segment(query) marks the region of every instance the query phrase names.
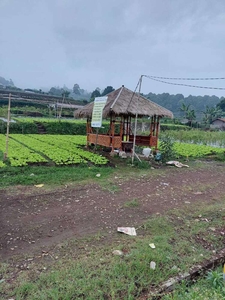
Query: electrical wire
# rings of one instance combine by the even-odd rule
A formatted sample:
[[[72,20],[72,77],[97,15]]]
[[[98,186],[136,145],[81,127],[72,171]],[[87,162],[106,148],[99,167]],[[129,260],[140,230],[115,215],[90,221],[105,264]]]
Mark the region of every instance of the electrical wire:
[[[155,81],[163,83],[172,85],[183,86],[197,88],[208,89],[221,90],[225,90],[225,88],[221,87],[216,87],[200,86],[192,85],[181,83],[179,83],[167,82],[163,80],[157,79],[154,77],[143,75],[143,76]]]
[[[199,80],[225,80],[225,77],[214,77],[198,78],[184,78],[180,77],[182,78],[176,77],[162,77],[147,75],[143,75],[144,77],[153,78],[159,79],[174,80],[190,80],[194,81]]]

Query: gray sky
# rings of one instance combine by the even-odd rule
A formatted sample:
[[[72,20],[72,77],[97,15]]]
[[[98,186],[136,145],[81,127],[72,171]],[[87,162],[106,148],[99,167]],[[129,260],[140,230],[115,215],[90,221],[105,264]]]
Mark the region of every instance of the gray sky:
[[[16,86],[24,88],[35,88],[67,85],[71,89],[74,83],[78,83],[80,87],[91,91],[98,87],[102,89],[109,85],[118,88],[123,84],[134,91],[141,74],[170,77],[225,77],[225,0],[95,0],[0,0],[0,75],[7,79],[12,78]],[[210,95],[225,96],[225,91],[198,89],[168,85],[143,78],[142,92],[164,93],[163,92],[199,95]],[[225,87],[225,80],[214,81],[185,82],[189,84],[219,87]]]

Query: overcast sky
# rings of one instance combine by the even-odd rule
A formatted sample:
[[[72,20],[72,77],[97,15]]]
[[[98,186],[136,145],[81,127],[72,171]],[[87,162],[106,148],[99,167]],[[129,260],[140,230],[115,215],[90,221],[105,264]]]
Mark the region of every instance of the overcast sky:
[[[12,78],[16,86],[24,88],[36,88],[67,85],[71,89],[76,82],[82,88],[91,91],[98,87],[102,89],[109,85],[118,88],[123,84],[133,91],[139,79],[142,74],[170,77],[225,77],[225,0],[99,0],[0,0],[0,75],[8,79]],[[142,86],[142,92],[162,93],[167,92],[175,94],[182,93],[186,96],[190,94],[197,95],[210,95],[225,96],[225,91],[198,89],[163,84],[144,78]],[[188,84],[219,87],[225,88],[225,80],[214,81],[185,82]]]

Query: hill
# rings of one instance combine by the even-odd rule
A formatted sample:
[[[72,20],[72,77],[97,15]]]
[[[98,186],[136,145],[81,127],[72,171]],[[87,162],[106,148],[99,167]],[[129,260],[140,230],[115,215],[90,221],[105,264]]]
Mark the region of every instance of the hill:
[[[158,104],[172,111],[173,112],[175,117],[182,117],[183,115],[180,109],[180,108],[183,102],[186,105],[190,105],[191,109],[194,109],[196,113],[197,117],[199,117],[202,115],[202,111],[205,111],[206,107],[215,107],[222,99],[222,97],[220,98],[216,96],[207,96],[209,95],[201,96],[194,96],[190,95],[187,97],[183,97],[185,96],[181,94],[171,95],[169,93],[155,94],[151,92],[143,96],[149,99]]]

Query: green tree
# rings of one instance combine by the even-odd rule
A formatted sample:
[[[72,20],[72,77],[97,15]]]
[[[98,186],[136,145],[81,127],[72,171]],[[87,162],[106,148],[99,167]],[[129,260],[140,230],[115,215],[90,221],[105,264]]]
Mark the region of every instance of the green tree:
[[[180,109],[184,114],[184,116],[188,121],[188,123],[187,124],[192,127],[193,122],[196,118],[195,110],[190,108],[190,104],[186,105],[184,104],[186,103],[182,103]]]
[[[92,93],[90,99],[90,101],[95,101],[93,100],[97,97],[100,97],[101,96],[100,91],[96,88]]]
[[[79,84],[74,84],[73,89],[73,93],[77,95],[81,95],[80,87]]]
[[[213,121],[218,118],[222,116],[223,115],[223,111],[221,110],[219,106],[213,107],[206,106],[206,107],[205,111],[201,112],[204,114],[203,119],[203,124],[208,125],[210,125],[212,122]]]
[[[48,93],[52,95],[58,96],[62,96],[62,94],[64,90],[60,88],[54,87],[52,87],[49,91]]]
[[[223,111],[224,113],[225,111],[225,98],[222,97],[221,100],[217,105],[217,107]]]
[[[65,98],[68,98],[70,94],[70,92],[66,90],[62,90],[62,96],[65,96]]]
[[[104,96],[115,90],[112,86],[107,86],[102,93],[101,96]]]

